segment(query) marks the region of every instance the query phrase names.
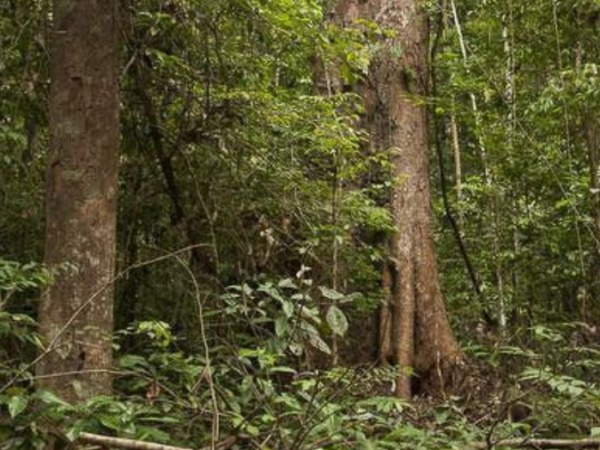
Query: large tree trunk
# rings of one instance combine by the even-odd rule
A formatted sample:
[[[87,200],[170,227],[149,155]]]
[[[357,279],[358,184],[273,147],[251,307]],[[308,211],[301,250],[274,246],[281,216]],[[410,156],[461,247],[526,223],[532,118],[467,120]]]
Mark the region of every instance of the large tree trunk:
[[[53,43],[52,47],[50,113],[51,149],[47,179],[46,216],[46,264],[61,269],[54,284],[45,292],[40,306],[39,317],[41,332],[49,348],[37,366],[41,387],[50,389],[68,401],[74,401],[111,392],[111,378],[107,371],[111,366],[111,336],[113,324],[113,291],[111,282],[114,274],[116,205],[119,149],[118,40],[117,0],[55,0],[53,4]]]
[[[383,29],[391,30],[396,34],[387,38],[372,62],[370,73],[362,88],[365,105],[365,125],[369,130],[374,150],[392,149],[393,170],[396,177],[390,204],[397,231],[391,242],[392,279],[390,309],[391,333],[380,333],[392,339],[390,343],[379,342],[382,349],[390,349],[392,355],[381,355],[380,360],[390,358],[404,370],[395,388],[397,395],[407,398],[413,393],[410,368],[418,375],[421,390],[440,392],[451,382],[462,359],[462,354],[450,327],[439,285],[433,238],[430,198],[428,129],[426,107],[420,102],[427,93],[428,80],[428,27],[426,15],[418,0],[342,1],[337,12],[348,22],[359,18],[375,20]]]
[[[600,280],[600,181],[599,176],[600,154],[600,140],[598,130],[598,121],[593,111],[585,111],[584,125],[586,142],[588,154],[589,175],[590,179],[589,183],[591,196],[592,227],[595,250],[592,266],[592,279],[594,280],[592,287],[596,296],[596,305],[600,305],[600,290],[599,286]],[[584,299],[584,303],[581,308],[582,319],[586,320],[588,315],[587,306]]]
[[[591,224],[592,237],[594,242],[594,250],[590,267],[591,283],[590,287],[594,302],[591,309],[588,303],[589,292],[584,291],[581,299],[580,310],[581,317],[584,321],[593,317],[598,318],[598,306],[600,306],[600,121],[597,111],[596,103],[592,101],[586,103],[580,110],[583,135],[588,155],[587,156],[589,180]],[[590,5],[589,9],[583,6],[577,10],[577,23],[581,32],[577,42],[575,67],[580,77],[590,76],[584,73],[585,66],[589,63],[595,63],[600,56],[600,46],[597,41],[595,31],[599,19],[600,7]]]

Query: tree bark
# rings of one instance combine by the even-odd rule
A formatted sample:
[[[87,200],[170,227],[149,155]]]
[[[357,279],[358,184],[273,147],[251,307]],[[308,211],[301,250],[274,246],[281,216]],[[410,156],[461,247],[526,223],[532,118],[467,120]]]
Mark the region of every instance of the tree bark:
[[[401,372],[396,388],[397,395],[407,398],[413,394],[413,379],[410,375],[412,369],[419,376],[421,390],[439,394],[450,383],[463,356],[449,324],[441,291],[439,285],[433,238],[432,215],[430,201],[428,129],[426,108],[419,100],[426,96],[429,79],[428,68],[428,25],[426,15],[419,0],[355,0],[339,2],[337,12],[348,25],[355,19],[375,20],[382,28],[395,32],[392,37],[385,37],[379,50],[372,61],[369,75],[361,88],[365,106],[365,127],[370,132],[371,145],[375,151],[392,150],[392,163],[395,181],[390,202],[391,211],[397,231],[391,242],[390,258],[392,263],[391,301],[390,305],[391,325],[390,342],[394,362],[400,366]]]
[[[590,272],[590,290],[583,289],[581,293],[580,310],[581,317],[584,322],[592,317],[598,317],[598,306],[600,306],[600,122],[597,112],[597,107],[594,101],[586,101],[580,110],[581,128],[587,153],[587,157],[589,180],[589,207],[591,219],[591,227],[594,250],[592,254]],[[600,11],[600,7],[596,6],[589,9],[583,7],[576,10],[577,18],[577,27],[581,32],[576,42],[575,59],[575,68],[578,75],[584,79],[589,76],[585,73],[584,69],[588,63],[597,61],[600,54],[600,47],[597,42],[594,31],[597,24]],[[594,303],[591,309],[588,301],[590,296],[593,296]]]
[[[40,333],[50,347],[37,366],[38,376],[83,371],[87,374],[43,378],[39,386],[53,391],[68,401],[76,401],[98,395],[112,393],[111,375],[101,369],[109,369],[112,363],[113,291],[111,280],[114,274],[116,211],[116,200],[118,184],[119,138],[118,38],[119,34],[117,0],[53,0],[53,37],[51,67],[50,121],[51,143],[46,192],[46,232],[45,261],[51,267],[60,269],[54,284],[44,293],[39,310]],[[64,327],[75,316],[69,326]]]
[[[585,113],[584,119],[585,137],[588,154],[590,197],[591,195],[592,227],[595,251],[592,265],[593,279],[593,288],[596,295],[596,305],[600,305],[600,290],[599,286],[600,274],[600,180],[599,176],[600,154],[600,141],[598,131],[598,122],[594,112],[588,109]],[[587,318],[587,308],[584,302],[581,309],[583,321]]]

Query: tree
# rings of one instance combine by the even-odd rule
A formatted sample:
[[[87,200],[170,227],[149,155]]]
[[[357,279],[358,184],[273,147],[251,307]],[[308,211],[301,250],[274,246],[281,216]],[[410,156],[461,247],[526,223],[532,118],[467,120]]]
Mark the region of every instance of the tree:
[[[370,134],[371,146],[376,150],[392,149],[392,170],[394,178],[390,206],[396,230],[389,244],[391,286],[389,306],[385,306],[380,317],[380,361],[393,361],[401,367],[402,373],[395,389],[398,396],[409,398],[412,392],[410,370],[416,371],[424,389],[431,390],[442,388],[462,359],[462,355],[449,324],[439,283],[433,238],[429,174],[429,153],[427,112],[423,102],[429,82],[428,67],[428,27],[426,13],[418,0],[386,0],[381,2],[341,2],[337,11],[347,23],[357,19],[375,20],[381,28],[392,33],[385,33],[383,44],[372,61],[369,74],[362,88],[365,107],[365,125]]]
[[[40,330],[48,346],[37,367],[40,384],[70,401],[111,392],[111,378],[107,370],[111,365],[111,336],[113,324],[113,302],[112,279],[114,275],[116,215],[119,151],[118,39],[117,0],[91,1],[55,0],[53,4],[53,41],[51,61],[50,125],[51,139],[46,192],[46,233],[45,262],[60,271],[54,283],[43,295],[39,311]]]

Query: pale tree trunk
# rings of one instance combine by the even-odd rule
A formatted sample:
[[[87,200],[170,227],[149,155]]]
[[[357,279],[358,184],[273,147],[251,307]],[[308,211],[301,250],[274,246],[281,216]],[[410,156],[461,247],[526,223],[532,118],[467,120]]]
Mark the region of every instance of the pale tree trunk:
[[[507,130],[507,142],[511,156],[514,149],[513,137],[516,130],[516,103],[515,80],[514,47],[514,40],[512,0],[508,0],[508,12],[502,34],[506,59],[505,90],[505,100],[509,109],[507,120],[508,125]],[[499,203],[501,199],[495,199],[494,202],[495,207],[493,213],[495,218],[494,243],[498,289],[498,303],[499,331],[501,339],[505,339],[507,331],[507,299],[504,281],[502,259],[500,255],[501,250],[499,238],[501,234],[500,226],[498,218]],[[513,220],[512,228],[513,238],[513,249],[516,257],[518,248],[517,241],[517,229],[516,224]],[[513,268],[511,279],[515,281],[517,276],[516,272]]]
[[[461,232],[463,228],[463,214],[462,210],[463,192],[463,177],[462,158],[460,145],[459,130],[458,123],[456,117],[456,103],[454,98],[452,101],[452,109],[450,119],[449,129],[451,138],[451,143],[453,152],[455,179],[455,187],[457,199],[459,205],[458,216],[458,221]],[[448,0],[443,0],[442,6],[443,22],[443,30],[445,31],[450,19],[448,13]],[[439,31],[441,34],[442,30]]]
[[[344,2],[338,12],[348,21],[358,18],[375,20],[382,28],[393,30],[395,35],[386,39],[372,62],[370,73],[362,88],[365,105],[365,125],[370,132],[371,144],[375,150],[392,150],[392,162],[395,179],[390,206],[397,231],[390,245],[392,267],[391,298],[389,312],[391,319],[391,333],[386,333],[384,324],[382,336],[389,335],[392,358],[402,371],[396,386],[396,394],[407,399],[413,394],[411,369],[417,374],[422,390],[438,393],[450,388],[463,357],[449,324],[438,280],[438,274],[434,248],[429,176],[429,146],[426,108],[416,100],[427,94],[428,76],[428,32],[427,17],[418,0],[373,0],[369,1]]]
[[[340,157],[337,151],[335,152],[334,159],[335,171],[332,186],[332,215],[331,222],[334,232],[332,246],[332,286],[335,291],[339,291],[339,272],[340,266],[339,255],[340,247],[338,239],[337,231],[339,223],[340,207],[340,198],[342,194],[342,188],[339,177]],[[340,362],[339,342],[337,334],[334,333],[332,337],[332,364],[335,368]]]
[[[455,174],[455,188],[458,202],[461,203],[463,199],[463,189],[461,153],[459,137],[459,131],[456,116],[453,111],[450,120],[450,128],[452,143],[453,154]],[[459,221],[462,228],[463,219],[462,207],[459,214]]]
[[[116,206],[119,150],[118,41],[118,0],[55,0],[53,4],[53,42],[52,46],[50,112],[51,150],[47,177],[46,210],[46,237],[45,260],[50,267],[62,267],[54,283],[43,296],[39,312],[41,334],[49,347],[37,366],[37,373],[40,377],[40,387],[49,389],[68,401],[76,401],[98,395],[111,393],[111,377],[107,372],[112,362],[113,292],[111,281],[114,275]]]

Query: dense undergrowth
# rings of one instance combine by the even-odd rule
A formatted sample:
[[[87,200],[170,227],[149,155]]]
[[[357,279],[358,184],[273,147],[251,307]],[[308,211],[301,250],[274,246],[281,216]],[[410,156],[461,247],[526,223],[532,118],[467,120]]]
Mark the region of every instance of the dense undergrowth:
[[[475,442],[491,444],[506,437],[600,437],[600,369],[598,215],[599,195],[590,140],[600,108],[597,30],[600,13],[598,1],[500,0],[427,1],[432,37],[438,48],[431,57],[437,92],[421,99],[440,126],[430,136],[441,152],[431,168],[438,262],[448,315],[468,360],[460,389],[404,402],[391,396],[398,373],[394,367],[349,364],[331,369],[329,352],[334,337],[350,346],[364,338],[361,327],[384,300],[381,288],[386,239],[393,231],[386,204],[391,184],[388,151],[375,154],[365,147],[366,135],[355,127],[364,112],[355,89],[363,82],[380,37],[390,32],[363,20],[344,28],[327,23],[330,3],[313,0],[123,0],[128,26],[122,51],[122,154],[120,170],[117,267],[123,275],[115,286],[114,397],[99,397],[74,406],[36,388],[35,362],[45,351],[35,323],[40,292],[52,279],[52,273],[30,262],[43,260],[44,225],[43,200],[49,138],[48,115],[50,17],[46,0],[0,0],[0,450],[42,449],[51,439],[64,449],[83,432],[201,448],[216,440],[235,449],[311,450],[374,449],[466,449]],[[321,96],[315,59],[340,76],[341,94]],[[176,184],[168,187],[155,151],[158,144],[169,157]],[[196,262],[185,251],[151,266],[142,262],[197,244]],[[159,112],[153,124],[142,105],[147,97]],[[339,272],[333,275],[333,247],[338,248]],[[141,71],[148,79],[143,93],[135,74]],[[333,221],[333,203],[339,191],[339,216]],[[498,328],[482,322],[482,312],[488,312]],[[441,201],[442,185],[446,189],[450,208]],[[452,213],[459,231],[450,226]],[[469,258],[473,274],[464,269]]]
[[[214,334],[214,329],[226,327],[236,332],[228,340],[226,332],[218,343],[211,339],[208,353],[177,335],[166,322],[155,321],[137,322],[115,334],[115,397],[96,397],[82,404],[70,405],[49,392],[35,390],[35,375],[32,361],[41,350],[34,320],[27,316],[3,311],[0,316],[2,358],[0,368],[0,449],[43,449],[49,440],[65,443],[75,441],[82,431],[197,448],[209,445],[212,439],[236,448],[285,449],[463,449],[479,442],[493,442],[511,437],[596,436],[600,433],[600,388],[594,380],[600,364],[600,348],[595,343],[597,330],[582,323],[539,325],[521,331],[520,335],[492,342],[489,334],[465,347],[469,363],[468,376],[460,390],[436,398],[418,397],[409,403],[392,396],[397,370],[392,367],[342,367],[318,370],[310,367],[305,354],[328,351],[325,340],[333,331],[343,335],[345,318],[342,314],[322,324],[309,298],[312,287],[301,289],[302,279],[232,287],[222,300],[228,307],[213,310],[206,304],[202,327]],[[24,300],[52,277],[39,267],[23,267],[3,262],[1,290],[4,299],[9,292]],[[296,309],[290,299],[301,292],[306,302]],[[338,298],[333,291],[326,294]]]

